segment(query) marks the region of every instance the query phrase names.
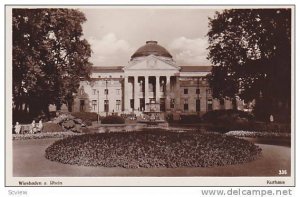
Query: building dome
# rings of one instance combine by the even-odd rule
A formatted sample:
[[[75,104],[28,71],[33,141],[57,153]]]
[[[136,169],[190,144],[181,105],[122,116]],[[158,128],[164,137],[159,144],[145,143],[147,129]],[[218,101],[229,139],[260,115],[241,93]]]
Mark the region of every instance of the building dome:
[[[152,55],[165,57],[172,58],[171,54],[163,47],[157,44],[157,41],[146,41],[146,44],[139,48],[131,57],[131,58],[142,57]]]

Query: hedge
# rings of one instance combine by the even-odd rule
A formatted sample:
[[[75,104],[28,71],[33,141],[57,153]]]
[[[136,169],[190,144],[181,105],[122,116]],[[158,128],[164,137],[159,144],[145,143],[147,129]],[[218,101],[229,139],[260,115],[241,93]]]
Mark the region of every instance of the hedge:
[[[180,122],[183,123],[188,124],[197,123],[201,123],[201,119],[199,115],[180,115]]]
[[[43,123],[43,128],[42,132],[45,133],[59,132],[63,132],[64,131],[62,127],[59,125],[55,123]]]
[[[90,122],[99,120],[98,119],[98,114],[94,112],[73,112],[70,114],[76,118],[78,118],[85,122]]]
[[[117,116],[113,115],[115,116],[110,116],[104,117],[101,121],[102,124],[123,124],[125,123],[125,119],[119,116]]]
[[[249,121],[254,120],[254,116],[251,114],[247,112],[237,110],[233,110],[232,109],[228,110],[216,110],[210,111],[206,113],[202,116],[202,121],[208,123],[217,123],[221,121]]]

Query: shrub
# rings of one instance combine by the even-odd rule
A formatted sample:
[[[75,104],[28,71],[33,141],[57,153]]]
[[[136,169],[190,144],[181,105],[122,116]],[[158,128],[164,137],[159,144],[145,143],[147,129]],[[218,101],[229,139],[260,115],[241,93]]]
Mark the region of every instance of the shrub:
[[[196,123],[200,123],[201,121],[201,120],[200,116],[196,115],[181,115],[180,118],[181,123],[185,123],[189,124]]]
[[[74,116],[67,114],[62,114],[60,115],[53,120],[53,122],[57,124],[61,124],[66,121],[69,120],[75,119],[74,118]]]
[[[77,124],[75,125],[74,123],[74,125],[70,130],[73,132],[77,133],[81,133],[82,131],[81,125]]]
[[[64,131],[62,127],[59,125],[55,123],[43,123],[43,128],[42,132],[44,133],[57,132],[62,132]]]
[[[212,131],[216,132],[225,133],[229,131],[238,130],[254,131],[259,132],[278,133],[290,133],[291,131],[291,125],[289,124],[275,123],[267,123],[261,122],[247,121],[243,122],[237,121],[235,121],[230,122],[221,122],[213,124],[212,123],[208,124],[205,124],[204,127],[207,131]]]
[[[254,124],[253,119],[254,121],[254,116],[251,114],[243,111],[233,110],[217,110],[213,111],[210,111],[205,114],[202,117],[202,121],[209,124],[204,127],[208,130],[224,133],[225,133],[231,130],[247,130],[252,129]]]
[[[89,121],[97,121],[98,117],[97,113],[93,112],[75,112],[71,113],[71,115],[84,121],[84,122]]]
[[[86,126],[92,126],[92,121],[88,120],[86,120],[85,123]]]
[[[82,133],[92,133],[92,132],[89,128],[83,127],[82,129]]]
[[[72,131],[77,133],[82,132],[82,127],[84,123],[84,121],[79,118],[74,116],[70,114],[62,114],[53,120],[54,123],[61,125],[64,129]]]
[[[250,130],[259,131],[269,132],[278,133],[290,133],[291,131],[291,126],[290,124],[282,123],[270,123],[258,122],[254,122],[256,123],[252,123],[251,126],[252,129]]]
[[[63,128],[68,129],[68,130],[73,128],[73,126],[74,128],[76,124],[75,123],[73,120],[68,120],[62,123]]]
[[[77,124],[83,124],[83,121],[81,119],[77,118],[73,119],[73,121]]]
[[[119,116],[106,116],[108,117],[104,117],[101,122],[103,124],[124,124],[125,122],[124,118],[123,118]]]
[[[213,110],[215,111],[210,111],[204,114],[202,117],[203,122],[210,123],[216,123],[223,122],[225,123],[234,121],[234,122],[238,121],[239,122],[247,122],[253,120],[254,120],[254,116],[251,114],[247,112],[236,110]]]

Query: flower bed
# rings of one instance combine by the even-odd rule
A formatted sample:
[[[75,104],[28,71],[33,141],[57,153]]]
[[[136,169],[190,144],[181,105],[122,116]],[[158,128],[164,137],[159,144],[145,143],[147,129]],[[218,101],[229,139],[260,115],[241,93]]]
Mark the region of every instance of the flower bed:
[[[230,131],[225,134],[229,136],[246,137],[291,137],[290,133],[285,133],[269,132],[261,132],[249,131],[238,130],[234,131]]]
[[[252,143],[244,140],[229,136],[219,134],[197,133],[154,132],[143,132],[116,133],[88,134],[58,140],[46,149],[45,157],[50,160],[73,165],[94,166],[113,167],[136,168],[142,167],[144,168],[165,167],[169,168],[188,167],[207,167],[228,165],[237,164],[253,161],[261,155],[261,149]]]
[[[71,132],[65,131],[67,132],[52,132],[44,133],[28,134],[30,133],[22,134],[13,134],[12,136],[13,140],[20,140],[37,139],[54,138],[63,138],[73,136],[80,135],[82,134]]]

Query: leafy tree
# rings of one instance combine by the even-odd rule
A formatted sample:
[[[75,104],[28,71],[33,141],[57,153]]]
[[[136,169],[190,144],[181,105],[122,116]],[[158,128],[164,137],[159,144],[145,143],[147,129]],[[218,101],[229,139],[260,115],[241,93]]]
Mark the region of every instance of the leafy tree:
[[[78,89],[80,78],[88,78],[91,67],[89,60],[91,53],[90,45],[86,40],[82,38],[82,23],[86,21],[84,14],[78,10],[70,9],[13,9],[12,13],[13,37],[13,94],[14,108],[15,112],[26,111],[35,116],[42,112],[49,114],[48,108],[49,104],[55,104],[59,108],[63,102],[71,106],[74,94]]]
[[[246,101],[250,101],[254,99],[258,102],[263,101],[265,105],[263,110],[267,110],[267,114],[274,113],[283,109],[290,110],[291,94],[291,9],[233,9],[220,12],[216,12],[215,18],[210,18],[208,35],[209,39],[209,53],[208,57],[214,65],[209,79],[215,97],[221,98],[226,96],[232,98],[239,96]]]

